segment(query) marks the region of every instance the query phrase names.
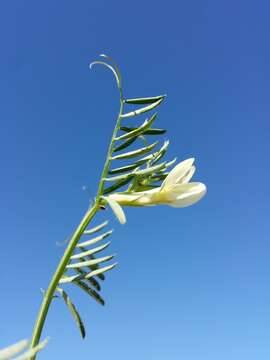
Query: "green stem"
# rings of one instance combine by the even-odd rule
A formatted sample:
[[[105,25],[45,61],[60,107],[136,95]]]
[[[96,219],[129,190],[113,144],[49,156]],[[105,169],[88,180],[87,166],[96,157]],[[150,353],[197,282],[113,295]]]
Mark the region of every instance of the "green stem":
[[[44,295],[44,296],[39,312],[35,325],[32,337],[30,348],[35,347],[39,342],[48,311],[56,289],[61,278],[69,261],[74,249],[82,234],[93,217],[96,213],[98,211],[99,207],[96,202],[93,207],[87,211],[83,218],[81,222],[75,231],[66,249],[52,278],[48,288]],[[33,360],[37,357],[35,356],[30,360]]]
[[[124,103],[121,86],[120,88],[119,86],[120,102],[120,108],[116,123],[111,140],[110,144],[108,148],[106,161],[101,176],[97,193],[97,198],[99,198],[103,193],[105,180],[103,180],[107,177],[111,161],[111,157],[112,155],[115,142],[115,137],[116,137],[121,125],[121,117],[123,110]]]
[[[81,236],[91,220],[99,209],[101,198],[103,194],[105,179],[108,174],[116,136],[121,124],[121,118],[124,102],[120,83],[118,83],[120,98],[120,108],[116,123],[108,150],[106,159],[99,184],[96,198],[93,207],[88,210],[84,216],[81,222],[73,234],[67,247],[52,278],[47,290],[45,293],[36,321],[33,332],[30,348],[35,347],[39,342],[48,312],[51,303],[56,289],[61,278],[65,271],[66,267],[70,260],[70,258]],[[31,358],[31,360],[35,360],[36,355]]]

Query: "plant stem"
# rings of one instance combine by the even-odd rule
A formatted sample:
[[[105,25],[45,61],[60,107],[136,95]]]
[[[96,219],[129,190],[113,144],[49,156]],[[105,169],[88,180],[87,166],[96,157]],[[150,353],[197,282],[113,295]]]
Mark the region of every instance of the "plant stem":
[[[44,325],[48,312],[51,303],[56,289],[69,261],[74,249],[78,242],[81,236],[91,220],[99,209],[101,198],[103,194],[105,179],[107,177],[111,161],[115,139],[121,124],[121,119],[124,103],[121,86],[118,82],[118,86],[120,98],[120,108],[116,123],[108,150],[106,159],[99,183],[97,194],[94,205],[87,211],[79,225],[72,236],[68,245],[62,257],[47,289],[44,296],[34,328],[30,348],[35,347],[39,342]],[[30,360],[36,360],[36,355],[35,354]]]
[[[99,198],[103,194],[105,178],[106,178],[108,173],[111,161],[111,157],[113,152],[114,142],[115,144],[115,138],[119,130],[121,123],[121,117],[123,109],[124,104],[121,86],[119,89],[120,99],[120,107],[119,112],[116,123],[108,150],[107,155],[106,161],[104,165],[103,172],[102,172],[97,193],[97,198]]]
[[[45,321],[47,314],[57,286],[63,274],[72,254],[75,247],[82,234],[93,217],[96,213],[98,211],[99,207],[97,203],[95,203],[92,208],[89,209],[84,216],[81,222],[75,231],[66,249],[52,278],[48,288],[45,293],[34,328],[31,342],[30,347],[31,348],[35,347],[39,342],[41,334]],[[30,360],[35,360],[36,356],[35,356]]]

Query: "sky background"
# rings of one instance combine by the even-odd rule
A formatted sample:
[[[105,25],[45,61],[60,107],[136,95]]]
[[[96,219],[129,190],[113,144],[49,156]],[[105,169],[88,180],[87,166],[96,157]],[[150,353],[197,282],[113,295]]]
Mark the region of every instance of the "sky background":
[[[109,217],[114,230],[112,250],[117,252],[118,268],[108,274],[102,293],[108,303],[104,309],[73,286],[65,287],[79,309],[87,329],[87,337],[83,342],[62,300],[56,300],[51,308],[43,336],[50,336],[50,344],[38,357],[43,360],[70,359],[227,360],[268,360],[270,356],[270,294],[269,185],[270,75],[269,16],[270,6],[268,1],[135,1],[26,1],[1,1],[0,30],[1,55],[0,60],[0,146],[1,176],[0,234],[1,240],[0,263],[1,294],[0,301],[0,347],[31,336],[32,328],[42,297],[40,289],[46,287],[64,249],[56,244],[67,238],[79,222],[95,192],[118,109],[118,94],[112,74],[105,68],[97,67],[91,72],[87,66],[102,52],[114,57],[121,67],[125,97],[153,96],[165,93],[169,96],[161,107],[156,125],[167,129],[166,139],[171,141],[167,159],[178,156],[179,161],[192,156],[196,156],[197,172],[193,178],[208,185],[208,194],[201,202],[191,208],[175,209],[163,206],[151,208],[126,209],[127,226],[120,226],[108,209],[102,218]]]

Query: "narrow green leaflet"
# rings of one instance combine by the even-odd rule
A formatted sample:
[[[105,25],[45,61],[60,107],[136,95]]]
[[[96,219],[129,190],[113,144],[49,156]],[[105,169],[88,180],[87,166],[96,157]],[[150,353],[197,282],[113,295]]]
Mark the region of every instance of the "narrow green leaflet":
[[[164,162],[158,165],[152,166],[151,167],[136,171],[135,174],[135,175],[140,176],[146,176],[154,173],[155,172],[162,170],[165,167],[166,163]]]
[[[117,264],[118,263],[114,263],[114,264],[104,267],[100,268],[89,273],[85,276],[85,279],[88,279],[94,276],[97,276],[114,268]]]
[[[118,263],[112,263],[114,264],[110,265],[96,269],[91,271],[85,275],[81,275],[67,276],[62,277],[60,281],[58,282],[61,284],[68,283],[80,280],[87,280],[95,276],[99,277],[102,275],[104,275],[104,273],[114,268],[117,264]]]
[[[135,137],[130,138],[126,141],[124,142],[120,145],[116,147],[115,147],[113,151],[116,152],[120,151],[126,148],[132,144],[133,143],[134,143],[137,138],[138,137],[133,136]]]
[[[81,288],[84,291],[89,295],[96,301],[100,304],[104,306],[105,305],[105,301],[104,300],[96,291],[91,288],[85,283],[83,281],[77,280],[79,281],[75,281],[74,284]],[[91,279],[90,277],[89,281]]]
[[[85,251],[79,253],[72,256],[71,255],[71,259],[78,259],[101,252],[101,251],[106,249],[110,244],[112,242],[108,242],[98,247]]]
[[[94,238],[77,244],[76,247],[76,248],[80,248],[95,244],[96,243],[106,238],[112,234],[113,230],[110,230],[105,233],[99,236]]]
[[[165,95],[162,95],[154,97],[139,98],[129,99],[125,99],[124,102],[128,104],[150,104],[162,99],[162,100],[167,96]]]
[[[141,159],[132,164],[125,166],[113,169],[109,171],[109,174],[114,174],[123,173],[128,171],[133,170],[147,162],[150,159]]]
[[[77,275],[69,276],[63,275],[60,280],[59,283],[60,284],[72,283],[73,282],[76,280],[80,280],[85,278],[85,275]]]
[[[117,181],[117,180],[121,181],[121,179],[126,180],[124,179],[130,178],[130,179],[137,176],[145,176],[150,174],[156,171],[160,171],[161,169],[166,167],[166,162],[163,162],[163,163],[153,166],[146,168],[147,169],[136,170],[132,173],[131,174],[123,175],[107,178],[104,180],[109,181]]]
[[[85,229],[84,234],[89,235],[95,233],[99,231],[103,228],[108,225],[108,221],[106,221],[101,224],[91,229],[86,230]]]
[[[121,175],[105,178],[103,179],[108,182],[121,181],[126,180],[126,179],[134,176],[134,173],[132,173],[128,174]]]
[[[108,194],[115,190],[124,186],[130,182],[132,180],[133,176],[127,176],[122,180],[117,181],[115,184],[114,184],[104,189],[103,192],[104,195]]]
[[[167,139],[159,150],[136,161],[136,163],[122,167],[114,169],[109,172],[110,174],[114,174],[124,172],[132,169],[136,169],[136,167],[138,167],[148,162],[151,162],[152,164],[153,165],[165,155],[169,145],[169,141]],[[157,141],[155,144],[158,143]]]
[[[125,118],[132,117],[139,115],[152,110],[158,106],[160,105],[164,98],[162,98],[157,101],[149,105],[134,111],[132,111],[128,113],[121,115],[121,118]]]
[[[149,129],[143,134],[148,135],[161,135],[166,133],[166,129],[152,128]]]
[[[170,141],[166,140],[163,145],[158,152],[155,153],[153,157],[153,160],[151,161],[153,165],[159,161],[166,153],[169,145],[169,142]]]
[[[169,173],[164,171],[167,169],[171,166],[176,162],[177,158],[176,158],[169,162],[165,162],[165,163],[164,167],[152,175],[149,180],[150,180],[151,184],[150,184],[152,187],[152,182],[162,181],[166,178]]]
[[[80,331],[82,338],[84,338],[86,333],[85,330],[85,328],[81,318],[75,306],[71,301],[67,294],[63,289],[58,287],[56,290],[62,297],[68,308],[78,327]]]
[[[155,182],[159,181],[163,180],[162,181],[167,177],[168,173],[164,173],[159,175],[157,174],[155,175],[150,178],[151,182]]]
[[[100,291],[101,289],[101,287],[98,281],[93,277],[93,278],[88,279],[89,284],[93,286],[95,290]],[[87,273],[87,272],[80,268],[73,269],[76,271],[76,272],[82,275],[86,275]]]
[[[119,137],[115,138],[115,140],[120,140],[127,139],[138,136],[145,133],[146,130],[149,129],[155,120],[157,116],[157,113],[153,114],[150,119],[145,121],[140,127],[136,128],[133,130],[124,134]]]
[[[142,155],[151,151],[158,143],[158,141],[157,141],[152,144],[148,146],[140,148],[140,149],[132,151],[115,156],[114,155],[111,159],[113,160],[120,159],[126,159],[136,157],[140,155]]]
[[[167,132],[166,131],[165,129],[152,128],[150,128],[144,132],[144,135],[161,135]],[[130,132],[135,130],[138,128],[130,127],[120,127],[121,130],[126,132]]]
[[[108,255],[110,256],[106,256],[99,258],[91,260],[84,261],[70,264],[66,266],[67,269],[76,268],[80,268],[94,265],[109,261],[110,260],[115,256],[113,255]]]
[[[86,267],[88,268],[92,271],[97,269],[99,268],[99,264],[95,264],[97,265],[93,265]],[[93,255],[89,255],[84,258],[84,260],[88,260],[87,259],[91,260],[95,259],[95,255],[91,254]],[[97,275],[98,278],[103,281],[105,280],[105,275],[103,274],[99,274],[101,275]],[[82,251],[86,251],[87,249],[85,248],[81,248]]]
[[[104,267],[100,267],[99,269],[98,265],[94,265],[90,272],[85,275],[86,274],[81,275],[65,276],[62,277],[59,282],[60,284],[71,283],[72,283],[79,280],[87,280],[95,276],[101,278],[101,276],[104,276],[104,273],[114,268],[117,264],[117,262],[110,265]]]
[[[168,162],[166,162],[166,164],[165,169],[169,168],[171,166],[176,162],[177,158],[174,158],[172,161]]]

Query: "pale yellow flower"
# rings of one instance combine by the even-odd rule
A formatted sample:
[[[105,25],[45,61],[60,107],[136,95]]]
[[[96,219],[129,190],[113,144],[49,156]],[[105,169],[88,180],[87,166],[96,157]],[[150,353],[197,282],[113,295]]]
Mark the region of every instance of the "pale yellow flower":
[[[191,158],[181,162],[172,169],[167,176],[160,187],[145,191],[128,193],[115,193],[108,196],[110,200],[117,202],[119,205],[130,206],[150,206],[162,204],[168,205],[174,207],[187,207],[199,201],[206,193],[206,187],[203,183],[197,182],[189,182],[195,172],[194,159]]]

